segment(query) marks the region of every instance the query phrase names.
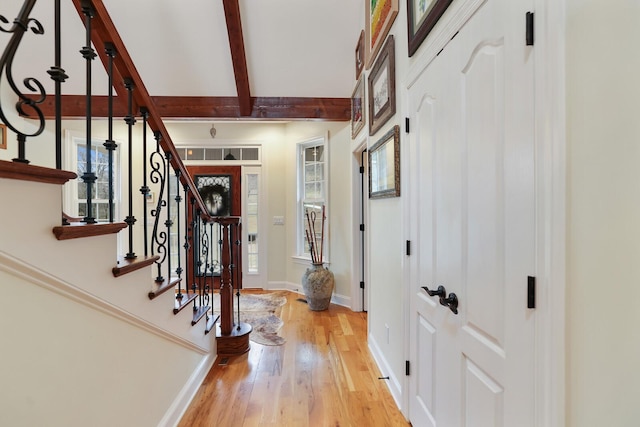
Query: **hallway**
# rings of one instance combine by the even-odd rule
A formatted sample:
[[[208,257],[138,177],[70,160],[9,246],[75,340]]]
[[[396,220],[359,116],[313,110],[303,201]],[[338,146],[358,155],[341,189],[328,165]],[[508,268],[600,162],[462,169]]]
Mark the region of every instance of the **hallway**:
[[[314,426],[408,426],[383,381],[367,347],[367,313],[356,313],[344,307],[333,305],[327,311],[315,312],[308,309],[305,303],[298,300],[301,296],[292,292],[286,292],[288,301],[282,308],[280,315],[285,324],[279,334],[287,340],[283,346],[268,346],[252,343],[250,353],[229,359],[227,365],[220,365],[218,360],[203,383],[179,425],[183,427],[202,426],[234,427],[241,426]]]

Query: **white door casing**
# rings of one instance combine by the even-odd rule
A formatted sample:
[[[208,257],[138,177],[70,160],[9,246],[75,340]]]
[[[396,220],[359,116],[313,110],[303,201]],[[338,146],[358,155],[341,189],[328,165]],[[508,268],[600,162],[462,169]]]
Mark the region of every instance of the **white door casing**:
[[[527,278],[535,274],[534,107],[532,50],[523,42],[526,1],[488,0],[482,4],[455,37],[413,83],[408,92],[412,132],[409,136],[411,179],[410,223],[417,240],[414,253],[410,258],[410,357],[412,368],[409,384],[409,417],[414,426],[526,426],[535,424],[534,338],[535,328],[534,311],[527,308]],[[455,293],[460,301],[457,315],[423,290],[423,285],[434,290],[442,284],[448,294]]]

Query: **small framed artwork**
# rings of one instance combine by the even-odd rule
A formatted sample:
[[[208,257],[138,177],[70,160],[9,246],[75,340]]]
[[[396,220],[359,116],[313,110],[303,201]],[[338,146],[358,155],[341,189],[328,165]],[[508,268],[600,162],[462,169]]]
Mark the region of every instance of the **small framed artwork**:
[[[400,128],[396,125],[369,149],[369,198],[373,199],[377,198],[400,197],[400,146],[399,142]]]
[[[408,52],[410,58],[416,51],[452,2],[452,0],[407,0],[408,39]]]
[[[355,53],[355,60],[356,80],[359,79],[365,64],[364,38],[364,30],[362,30],[359,37],[358,42],[356,46]]]
[[[364,127],[366,120],[365,95],[365,90],[364,77],[361,77],[358,81],[351,97],[351,139],[355,138],[360,131]]]
[[[387,40],[368,77],[368,83],[369,129],[369,135],[374,135],[389,119],[395,115],[396,109],[395,82],[395,57],[394,38],[392,34]]]
[[[7,149],[7,129],[6,125],[0,123],[0,149]]]
[[[366,7],[365,26],[366,68],[369,69],[374,61],[383,44],[385,39],[389,32],[398,13],[399,5],[399,0],[364,0]]]

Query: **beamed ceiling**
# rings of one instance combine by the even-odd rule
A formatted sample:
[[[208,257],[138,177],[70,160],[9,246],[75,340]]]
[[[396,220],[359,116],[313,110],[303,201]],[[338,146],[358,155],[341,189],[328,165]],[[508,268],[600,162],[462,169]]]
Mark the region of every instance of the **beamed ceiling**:
[[[147,90],[163,118],[191,120],[349,120],[350,96],[355,84],[354,54],[364,7],[363,0],[127,0],[102,0]],[[70,77],[64,84],[63,117],[82,117],[85,113],[85,63],[79,51],[84,44],[84,26],[71,0],[62,0],[63,40],[62,66]],[[40,0],[31,14],[45,26],[45,36],[28,34],[16,56],[13,68],[14,78],[19,81],[26,77],[35,77],[53,94],[53,85],[46,72],[54,63],[53,46],[53,1]],[[93,115],[106,116],[108,79],[102,65],[98,59],[92,69]],[[0,13],[12,22],[24,0],[3,0]],[[125,116],[126,102],[119,98],[115,104],[115,116]],[[53,97],[49,97],[42,108],[49,117],[53,114]],[[5,46],[9,36],[0,32],[1,47]]]

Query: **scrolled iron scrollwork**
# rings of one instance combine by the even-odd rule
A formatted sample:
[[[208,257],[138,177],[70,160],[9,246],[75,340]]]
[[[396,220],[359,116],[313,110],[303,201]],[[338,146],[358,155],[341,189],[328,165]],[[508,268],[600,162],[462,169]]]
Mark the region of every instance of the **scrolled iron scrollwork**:
[[[0,32],[13,34],[0,59],[0,82],[4,74],[10,88],[18,97],[18,101],[15,106],[18,114],[31,117],[37,116],[38,125],[34,131],[28,132],[18,129],[8,118],[1,103],[0,106],[0,120],[18,135],[18,140],[21,145],[20,150],[21,157],[16,160],[28,163],[24,156],[24,143],[27,137],[34,137],[39,135],[43,132],[45,125],[45,118],[39,106],[46,98],[46,92],[43,86],[36,78],[28,77],[23,79],[23,86],[32,93],[28,97],[17,85],[13,76],[13,61],[25,33],[30,30],[37,35],[44,35],[44,28],[38,20],[29,16],[35,4],[36,0],[26,0],[23,5],[11,28],[5,28],[0,24]],[[4,16],[0,16],[0,22],[5,25],[10,23]]]
[[[151,154],[149,162],[150,162],[151,170],[149,179],[152,183],[160,185],[156,206],[150,213],[154,220],[153,230],[151,238],[151,251],[152,255],[159,255],[160,257],[156,262],[158,273],[156,281],[160,281],[164,280],[162,276],[161,269],[162,265],[167,257],[167,245],[168,233],[165,231],[159,231],[160,219],[163,207],[166,207],[166,201],[164,195],[166,180],[165,172],[167,163],[159,144],[161,137],[160,133],[156,133],[156,150]]]

